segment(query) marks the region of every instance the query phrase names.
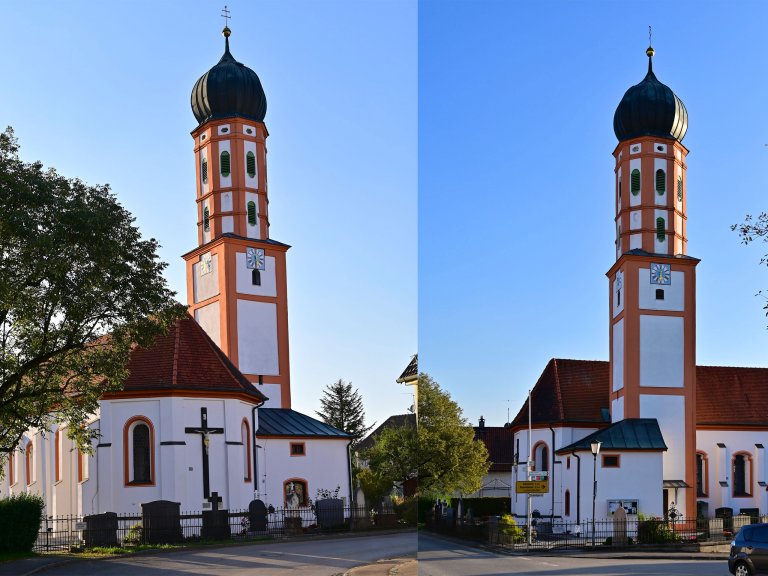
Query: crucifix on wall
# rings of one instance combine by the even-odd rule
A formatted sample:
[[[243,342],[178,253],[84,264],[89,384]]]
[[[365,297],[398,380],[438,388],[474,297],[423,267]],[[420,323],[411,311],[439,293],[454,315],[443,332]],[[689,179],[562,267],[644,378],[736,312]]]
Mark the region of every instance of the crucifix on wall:
[[[189,434],[200,434],[202,443],[202,461],[204,498],[208,499],[210,495],[209,470],[209,447],[210,441],[209,436],[212,434],[224,434],[224,428],[209,428],[207,421],[207,407],[201,407],[201,425],[198,427],[186,427],[185,432]]]

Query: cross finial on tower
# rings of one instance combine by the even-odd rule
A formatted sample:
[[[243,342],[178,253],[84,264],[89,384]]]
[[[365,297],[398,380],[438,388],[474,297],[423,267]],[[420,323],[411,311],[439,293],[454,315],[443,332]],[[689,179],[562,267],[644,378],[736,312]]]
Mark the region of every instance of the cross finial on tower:
[[[225,20],[225,27],[228,27],[228,19],[231,18],[227,5],[225,5],[223,10],[222,11],[221,16],[226,19]]]
[[[649,46],[646,51],[646,53],[649,58],[649,67],[648,69],[649,73],[652,73],[652,57],[654,56],[655,52],[652,46],[652,29],[649,24]]]
[[[649,46],[653,45],[652,44],[652,28],[649,24]],[[226,6],[225,7],[226,9]]]

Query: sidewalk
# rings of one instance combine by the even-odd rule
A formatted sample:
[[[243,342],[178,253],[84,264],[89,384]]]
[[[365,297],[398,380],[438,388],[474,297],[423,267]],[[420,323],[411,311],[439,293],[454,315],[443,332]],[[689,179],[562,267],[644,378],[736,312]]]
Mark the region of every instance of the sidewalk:
[[[413,558],[395,558],[397,559],[384,560],[380,561],[375,564],[357,567],[345,572],[343,576],[416,576],[418,572],[418,561]]]

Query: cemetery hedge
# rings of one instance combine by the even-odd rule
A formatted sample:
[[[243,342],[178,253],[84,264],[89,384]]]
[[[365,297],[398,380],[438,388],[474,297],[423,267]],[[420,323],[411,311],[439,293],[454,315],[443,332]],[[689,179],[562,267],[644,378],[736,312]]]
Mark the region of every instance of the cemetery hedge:
[[[37,495],[20,494],[0,499],[0,552],[31,552],[38,534],[44,505],[43,498]]]

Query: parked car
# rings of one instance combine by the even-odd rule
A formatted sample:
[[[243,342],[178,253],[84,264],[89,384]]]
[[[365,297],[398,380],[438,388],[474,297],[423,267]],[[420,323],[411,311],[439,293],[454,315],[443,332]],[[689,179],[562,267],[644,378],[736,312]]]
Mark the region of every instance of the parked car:
[[[768,523],[743,526],[738,532],[732,542],[728,564],[730,572],[736,576],[745,576],[768,575]]]

